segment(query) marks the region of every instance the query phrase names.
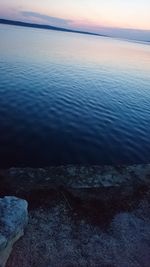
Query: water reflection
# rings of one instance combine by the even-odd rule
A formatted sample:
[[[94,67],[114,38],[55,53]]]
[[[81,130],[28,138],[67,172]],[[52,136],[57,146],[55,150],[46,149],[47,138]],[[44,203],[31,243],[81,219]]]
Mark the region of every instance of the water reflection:
[[[1,37],[0,48],[0,121],[1,125],[0,144],[1,149],[0,156],[1,165],[16,165],[20,164],[41,166],[45,165],[73,163],[86,164],[98,164],[146,162],[150,160],[150,92],[149,88],[150,82],[150,46],[142,44],[121,41],[115,39],[35,29],[21,28],[10,26],[0,26],[0,33]]]

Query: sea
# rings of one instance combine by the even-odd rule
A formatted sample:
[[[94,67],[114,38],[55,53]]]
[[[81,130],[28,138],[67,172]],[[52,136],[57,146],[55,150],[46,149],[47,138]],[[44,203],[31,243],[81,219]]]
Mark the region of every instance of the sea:
[[[112,38],[65,32],[4,25],[0,25],[0,168],[18,166],[27,167],[44,167],[54,165],[76,164],[83,165],[112,165],[146,163],[150,162],[150,44]]]

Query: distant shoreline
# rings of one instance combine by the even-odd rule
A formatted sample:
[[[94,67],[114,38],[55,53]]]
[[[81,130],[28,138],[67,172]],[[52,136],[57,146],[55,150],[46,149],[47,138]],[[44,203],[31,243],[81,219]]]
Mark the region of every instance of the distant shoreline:
[[[10,25],[23,27],[34,28],[41,29],[52,30],[65,32],[76,33],[80,34],[91,35],[104,37],[108,37],[110,36],[99,34],[98,34],[90,32],[74,30],[69,29],[65,28],[57,27],[49,25],[45,25],[39,24],[30,23],[18,21],[8,20],[4,19],[0,19],[0,24]]]
[[[127,41],[140,43],[148,45],[150,44],[150,40],[146,40],[130,39],[121,37],[117,37],[109,35],[101,34],[90,32],[74,30],[65,28],[57,27],[49,25],[40,24],[30,23],[20,21],[16,21],[4,19],[0,19],[0,24],[16,26],[22,27],[33,28],[40,29],[51,30],[65,32],[81,34],[88,35],[96,36],[101,37],[113,38],[118,39],[123,41]]]

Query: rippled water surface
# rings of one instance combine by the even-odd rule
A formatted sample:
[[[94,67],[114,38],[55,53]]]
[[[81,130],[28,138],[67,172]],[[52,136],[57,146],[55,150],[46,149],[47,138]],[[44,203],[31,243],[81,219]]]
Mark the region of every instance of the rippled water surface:
[[[150,162],[150,46],[107,38],[77,34],[1,25],[0,30],[0,166],[12,166],[16,165],[33,166],[43,166],[55,164],[69,164],[73,163],[84,164],[112,164]]]

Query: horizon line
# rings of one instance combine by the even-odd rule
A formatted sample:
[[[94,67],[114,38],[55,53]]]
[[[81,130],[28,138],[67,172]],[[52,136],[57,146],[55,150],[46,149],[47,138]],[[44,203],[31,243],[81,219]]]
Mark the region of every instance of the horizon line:
[[[41,29],[54,30],[68,32],[83,34],[90,35],[105,37],[110,37],[109,35],[101,34],[88,31],[80,30],[71,29],[62,27],[55,26],[48,24],[35,23],[22,21],[18,20],[14,20],[2,18],[0,18],[0,24],[15,25],[15,26],[35,28]]]

